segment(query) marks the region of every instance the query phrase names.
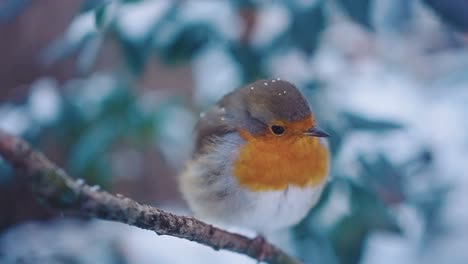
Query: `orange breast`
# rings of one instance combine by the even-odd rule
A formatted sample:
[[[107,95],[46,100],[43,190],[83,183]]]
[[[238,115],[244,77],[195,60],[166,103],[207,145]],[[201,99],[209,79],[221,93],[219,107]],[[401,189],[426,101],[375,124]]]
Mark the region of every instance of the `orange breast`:
[[[237,178],[240,185],[250,190],[255,191],[281,190],[290,185],[301,187],[305,187],[310,185],[315,186],[323,182],[328,172],[328,151],[325,146],[320,143],[318,138],[296,134],[297,135],[280,137],[272,135],[267,135],[258,137],[254,137],[245,131],[239,131],[242,137],[246,140],[246,144],[241,148],[238,158],[234,163],[233,174]]]

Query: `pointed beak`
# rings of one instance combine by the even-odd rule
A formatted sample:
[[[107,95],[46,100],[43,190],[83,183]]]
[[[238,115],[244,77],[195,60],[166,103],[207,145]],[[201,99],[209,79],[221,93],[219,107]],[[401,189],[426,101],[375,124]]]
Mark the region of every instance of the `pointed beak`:
[[[330,135],[326,132],[317,127],[314,126],[304,132],[304,135],[316,137],[329,137]]]

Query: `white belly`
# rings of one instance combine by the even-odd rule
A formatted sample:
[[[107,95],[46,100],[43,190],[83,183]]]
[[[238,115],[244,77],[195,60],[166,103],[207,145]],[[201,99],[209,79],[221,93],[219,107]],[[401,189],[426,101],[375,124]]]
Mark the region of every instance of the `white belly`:
[[[324,184],[302,188],[290,185],[286,190],[253,192],[239,186],[236,178],[232,174],[232,164],[238,153],[238,147],[243,144],[243,140],[236,134],[229,136],[225,136],[210,153],[199,158],[188,166],[186,170],[181,176],[180,182],[181,190],[191,208],[197,217],[213,223],[222,223],[242,227],[246,227],[263,233],[291,226],[299,222],[317,202],[323,188]],[[222,173],[212,173],[221,169]]]
[[[280,191],[257,192],[248,194],[253,205],[252,209],[241,214],[237,220],[240,225],[249,227],[255,230],[265,233],[270,231],[289,227],[300,222],[319,199],[323,185],[315,187],[302,188],[291,186],[286,190]]]

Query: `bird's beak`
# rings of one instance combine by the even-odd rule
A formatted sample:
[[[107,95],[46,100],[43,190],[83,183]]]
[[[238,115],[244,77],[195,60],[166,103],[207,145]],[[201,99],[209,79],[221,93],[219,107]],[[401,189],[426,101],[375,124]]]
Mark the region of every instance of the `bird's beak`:
[[[314,126],[304,132],[304,135],[316,137],[329,137],[330,135],[326,132],[315,126]]]

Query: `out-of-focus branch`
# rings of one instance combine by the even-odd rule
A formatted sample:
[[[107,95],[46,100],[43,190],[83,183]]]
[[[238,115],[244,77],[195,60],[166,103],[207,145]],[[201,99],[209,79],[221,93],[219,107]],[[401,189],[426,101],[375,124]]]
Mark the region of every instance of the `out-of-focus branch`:
[[[159,235],[168,235],[185,239],[203,244],[217,250],[223,249],[246,255],[256,259],[261,258],[265,262],[275,264],[302,263],[274,246],[261,239],[252,239],[217,228],[191,217],[179,216],[147,205],[141,204],[131,199],[118,195],[117,196],[90,186],[79,180],[74,180],[40,153],[33,150],[28,143],[19,138],[0,130],[0,155],[15,168],[25,173],[39,199],[47,205],[55,208],[72,210],[86,216],[119,222],[156,232]]]

